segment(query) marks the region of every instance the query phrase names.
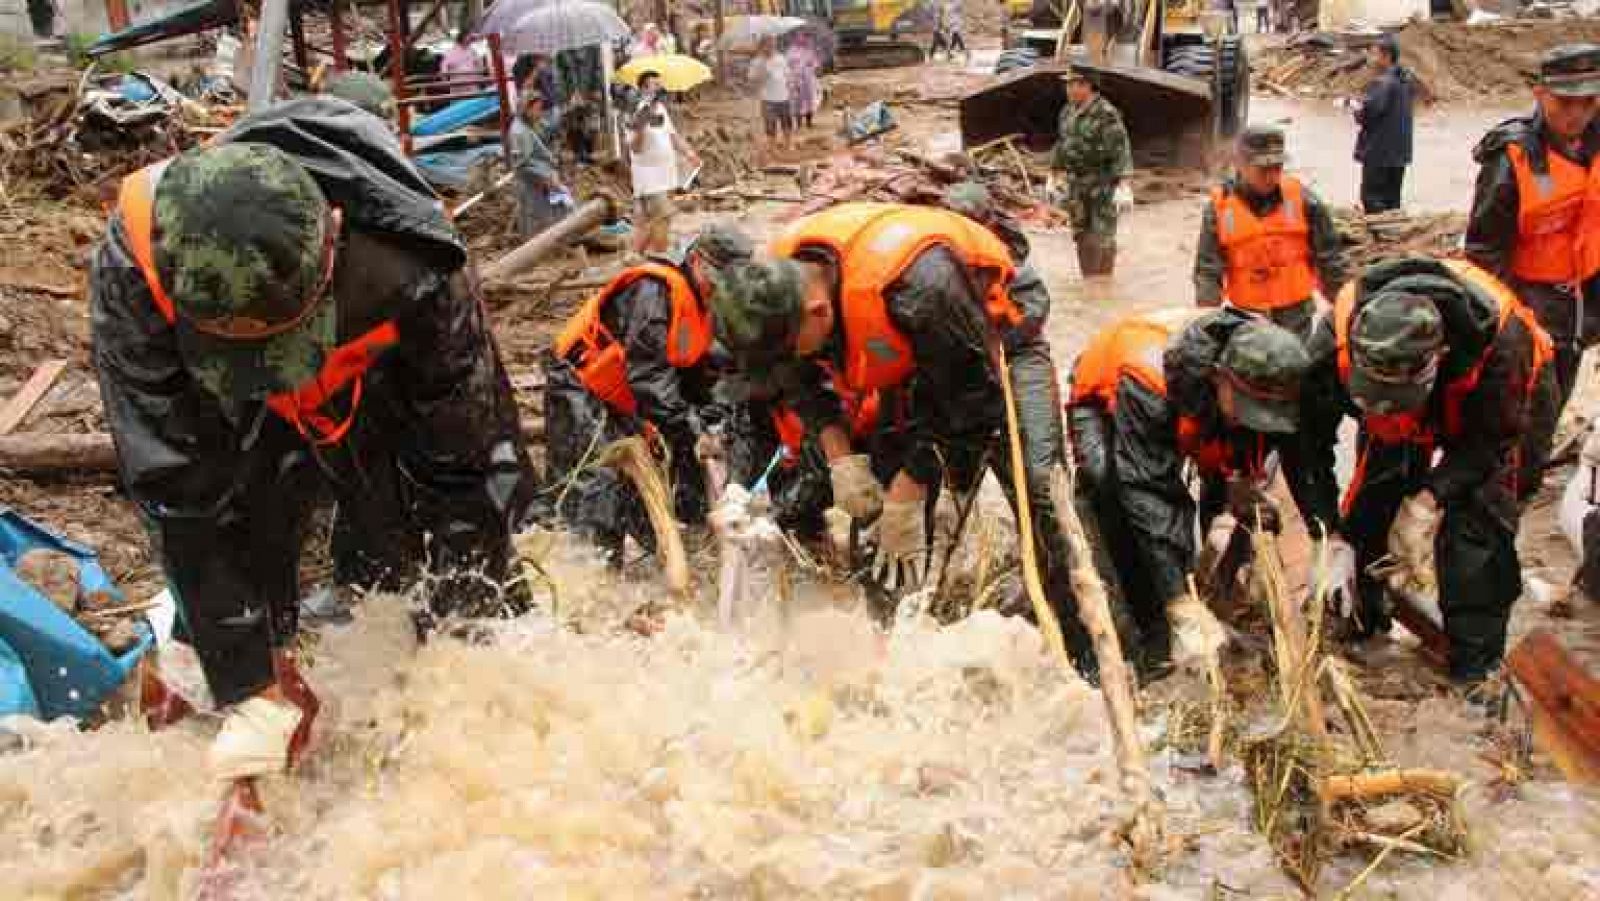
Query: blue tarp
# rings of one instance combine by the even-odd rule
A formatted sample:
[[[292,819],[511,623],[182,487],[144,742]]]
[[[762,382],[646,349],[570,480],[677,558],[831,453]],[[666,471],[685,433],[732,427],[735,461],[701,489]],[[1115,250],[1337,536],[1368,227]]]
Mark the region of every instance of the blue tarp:
[[[105,592],[121,597],[91,550],[49,532],[10,509],[0,509],[0,614],[0,702],[0,714],[25,713],[49,720],[62,716],[87,717],[94,713],[106,695],[122,684],[154,639],[149,627],[143,623],[140,643],[119,657],[111,654],[99,640],[53,603],[16,575],[13,568],[23,553],[40,547],[66,554],[78,560],[80,584],[84,592]],[[17,670],[6,666],[8,659],[17,661],[26,677],[26,685],[16,686]],[[16,709],[5,708],[5,703],[23,705]],[[29,695],[36,706],[27,710]]]
[[[497,96],[484,96],[456,101],[412,124],[411,133],[415,136],[431,136],[445,134],[498,116],[499,101]]]
[[[412,162],[429,182],[437,187],[460,189],[468,185],[473,167],[483,160],[497,158],[503,153],[499,141],[461,150],[430,152],[416,155]]]

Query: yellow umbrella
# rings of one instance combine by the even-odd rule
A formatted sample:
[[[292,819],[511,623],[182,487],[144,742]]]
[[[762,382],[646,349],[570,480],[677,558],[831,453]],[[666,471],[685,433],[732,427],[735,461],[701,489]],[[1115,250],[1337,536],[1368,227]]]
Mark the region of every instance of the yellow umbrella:
[[[640,75],[646,72],[657,72],[661,77],[662,87],[669,91],[676,92],[686,91],[712,79],[712,71],[704,64],[695,58],[680,54],[663,54],[635,58],[615,72],[617,79],[627,84],[637,85]]]

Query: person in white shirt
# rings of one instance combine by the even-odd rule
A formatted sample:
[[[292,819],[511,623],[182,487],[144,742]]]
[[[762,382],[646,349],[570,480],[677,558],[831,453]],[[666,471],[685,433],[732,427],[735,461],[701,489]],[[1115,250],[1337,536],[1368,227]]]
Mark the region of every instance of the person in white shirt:
[[[758,42],[757,55],[751,65],[748,78],[757,90],[760,99],[765,134],[770,146],[776,146],[781,136],[785,147],[792,147],[793,124],[790,107],[790,70],[786,56],[777,52],[776,43],[772,37],[764,37]]]
[[[676,132],[663,100],[659,73],[647,70],[639,79],[640,98],[630,123],[628,140],[635,200],[634,249],[638,254],[665,253],[670,249],[672,209],[671,192],[679,188],[682,178],[700,164],[699,157]],[[678,161],[681,156],[689,163],[689,168],[680,173]]]

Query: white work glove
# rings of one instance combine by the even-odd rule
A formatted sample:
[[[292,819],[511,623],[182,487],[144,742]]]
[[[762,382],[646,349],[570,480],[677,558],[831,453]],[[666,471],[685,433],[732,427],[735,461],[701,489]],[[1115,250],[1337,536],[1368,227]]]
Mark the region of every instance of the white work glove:
[[[1435,540],[1442,522],[1443,514],[1431,492],[1424,490],[1410,496],[1403,501],[1390,529],[1387,539],[1387,548],[1394,568],[1388,577],[1390,585],[1398,590],[1405,586],[1428,591],[1436,587],[1435,560]]]
[[[846,455],[833,461],[829,464],[834,505],[859,520],[870,520],[877,517],[883,506],[883,488],[872,473],[869,456],[862,454]]]
[[[235,705],[229,712],[208,753],[208,765],[214,779],[226,782],[281,772],[287,768],[290,742],[303,716],[302,710],[293,704],[276,702],[257,695]]]
[[[1325,566],[1320,566],[1315,581],[1319,591],[1324,591],[1330,610],[1346,621],[1353,619],[1358,609],[1356,554],[1352,546],[1342,538],[1336,536],[1329,539],[1325,553]]]
[[[1171,632],[1173,656],[1176,663],[1204,662],[1217,653],[1227,642],[1226,631],[1210,610],[1194,596],[1187,594],[1171,599],[1165,606],[1166,615]]]
[[[905,501],[885,501],[876,524],[877,549],[872,568],[874,578],[889,592],[909,591],[920,587],[926,576],[927,560],[925,502],[921,499]]]
[[[1134,208],[1134,199],[1130,188],[1126,182],[1120,182],[1113,193],[1113,206],[1119,215],[1126,214]]]
[[[844,570],[851,566],[850,553],[850,542],[853,519],[849,514],[837,507],[829,507],[823,514],[825,522],[830,554],[835,564]]]
[[[1218,584],[1220,566],[1239,524],[1234,516],[1225,511],[1214,516],[1206,534],[1196,562],[1196,580],[1207,597],[1220,597],[1225,586]]]

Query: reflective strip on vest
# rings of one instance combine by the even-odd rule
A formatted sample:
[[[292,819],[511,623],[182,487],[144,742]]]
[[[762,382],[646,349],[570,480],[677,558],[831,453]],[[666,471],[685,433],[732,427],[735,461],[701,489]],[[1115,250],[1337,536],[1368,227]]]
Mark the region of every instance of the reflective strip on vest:
[[[337,444],[352,427],[360,400],[363,376],[388,349],[399,343],[399,329],[392,320],[386,320],[350,342],[334,347],[327,355],[317,374],[291,391],[271,394],[265,405],[309,440],[325,445]],[[163,161],[125,176],[119,191],[118,209],[128,247],[150,291],[154,307],[169,325],[177,324],[176,308],[161,281],[154,250],[154,197],[161,174],[170,161]],[[352,393],[348,414],[337,422],[322,409],[348,387]]]
[[[1234,307],[1256,311],[1272,311],[1296,304],[1312,296],[1318,284],[1312,261],[1310,232],[1302,186],[1296,178],[1284,177],[1281,182],[1282,203],[1265,217],[1256,216],[1242,197],[1217,187],[1212,189],[1212,202],[1218,224],[1218,242],[1226,264],[1224,275],[1224,294]]]
[[[592,394],[619,411],[629,415],[637,414],[637,403],[628,381],[626,352],[604,324],[602,314],[606,304],[642,278],[656,278],[667,286],[671,311],[665,352],[669,364],[676,368],[688,368],[699,364],[709,351],[712,339],[710,320],[686,276],[674,266],[648,262],[628,268],[613,278],[585,303],[571,318],[556,339],[554,349],[557,356],[572,363],[580,381]]]
[[[1536,172],[1524,147],[1513,142],[1506,149],[1518,186],[1518,232],[1510,263],[1511,272],[1524,281],[1546,284],[1570,284],[1593,271],[1584,272],[1586,265],[1579,257],[1579,227],[1587,207],[1600,203],[1600,181],[1595,176],[1600,170],[1600,158],[1587,169],[1551,150],[1545,150],[1545,172]]]
[[[771,243],[773,255],[790,258],[806,246],[826,247],[839,261],[845,364],[841,381],[853,391],[867,393],[902,383],[916,367],[910,342],[890,321],[883,292],[898,280],[922,252],[935,245],[948,247],[970,271],[990,276],[982,301],[988,322],[999,328],[1017,325],[1024,317],[1008,294],[1016,270],[1007,247],[986,228],[952,212],[928,207],[874,203],[843,203],[795,222]]]

